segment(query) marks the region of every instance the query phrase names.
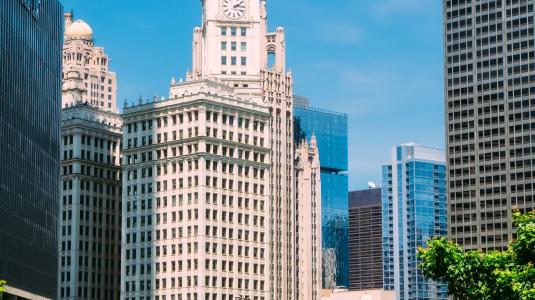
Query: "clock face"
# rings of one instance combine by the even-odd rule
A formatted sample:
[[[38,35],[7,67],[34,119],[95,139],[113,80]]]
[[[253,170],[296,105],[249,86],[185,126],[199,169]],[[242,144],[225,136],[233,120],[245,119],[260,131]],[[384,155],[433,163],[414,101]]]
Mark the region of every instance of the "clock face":
[[[245,1],[247,0],[224,0],[223,3],[223,11],[226,16],[231,19],[238,19],[242,18],[245,14],[246,10],[246,6]]]

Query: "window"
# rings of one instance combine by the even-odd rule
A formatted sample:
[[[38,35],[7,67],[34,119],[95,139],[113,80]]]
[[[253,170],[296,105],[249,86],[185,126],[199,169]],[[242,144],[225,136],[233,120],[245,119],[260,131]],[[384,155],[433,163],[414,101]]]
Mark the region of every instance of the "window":
[[[235,27],[231,27],[231,36],[236,36],[237,34],[237,28]]]
[[[226,41],[222,41],[221,44],[221,50],[227,50],[227,42]]]
[[[242,66],[246,66],[247,61],[247,57],[241,57],[241,64]]]
[[[237,49],[237,42],[231,42],[231,49],[232,51],[236,51]]]
[[[247,43],[245,42],[241,42],[241,51],[246,51],[247,49]]]
[[[246,36],[247,34],[247,28],[243,27],[241,29],[241,36]]]
[[[222,56],[221,59],[221,64],[223,65],[227,65],[227,57],[226,56]]]
[[[231,65],[236,65],[237,63],[237,57],[233,56],[231,58]]]
[[[222,36],[226,36],[227,34],[227,28],[225,27],[221,27],[221,34]]]

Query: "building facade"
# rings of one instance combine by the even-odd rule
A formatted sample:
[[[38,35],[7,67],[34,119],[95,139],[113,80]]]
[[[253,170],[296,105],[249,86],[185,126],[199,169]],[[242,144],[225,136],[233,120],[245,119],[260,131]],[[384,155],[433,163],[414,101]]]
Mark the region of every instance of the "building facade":
[[[324,290],[322,300],[395,300],[396,294],[392,291],[387,291],[379,289],[374,289],[370,290],[355,291],[337,290],[332,291],[330,290]]]
[[[447,152],[449,197],[449,237],[467,249],[481,249],[485,250],[504,249],[514,237],[512,225],[512,210],[530,211],[535,208],[534,150],[531,145],[532,135],[535,130],[530,107],[535,103],[535,78],[532,74],[534,70],[535,42],[533,15],[535,0],[511,1],[445,1],[443,11],[445,55],[445,92]]]
[[[125,108],[123,174],[123,235],[121,296],[125,299],[196,299],[229,300],[241,296],[256,300],[285,300],[300,299],[300,293],[313,289],[309,293],[318,295],[320,286],[315,283],[311,273],[299,273],[297,257],[310,246],[298,247],[299,233],[311,232],[311,228],[302,228],[297,222],[297,209],[313,209],[312,205],[297,206],[296,198],[295,147],[293,135],[292,74],[285,71],[285,36],[283,27],[268,33],[266,4],[265,0],[247,0],[239,2],[224,0],[202,0],[202,26],[194,29],[193,46],[193,67],[185,82],[172,82],[168,99]],[[320,270],[319,260],[310,262],[312,270]],[[300,216],[313,215],[312,211],[300,211]],[[317,195],[312,194],[303,199],[315,201]]]
[[[59,172],[61,89],[62,7],[58,0],[27,1],[17,0],[0,1],[0,108],[0,210],[0,277],[8,283],[5,297],[17,296],[30,299],[56,299],[57,265],[57,223],[59,208]]]
[[[383,166],[382,174],[383,178],[382,195],[384,286],[386,290],[395,290],[397,300],[448,299],[447,290],[447,285],[431,281],[423,277],[418,267],[419,260],[417,256],[418,247],[424,247],[429,239],[447,235],[446,194],[446,180],[444,151],[422,146],[412,143],[408,143],[394,148],[392,152],[392,163]]]
[[[59,232],[58,299],[119,299],[120,277],[121,206],[121,172],[120,161],[121,155],[122,119],[119,115],[83,104],[78,104],[63,109],[61,128],[62,137],[61,152],[62,156],[61,173],[61,193]]]
[[[168,100],[125,108],[124,115],[125,125],[123,158],[124,164],[123,249],[122,286],[122,299],[220,299],[229,300],[248,295],[253,299],[268,299],[269,220],[266,213],[269,209],[270,147],[271,139],[269,109],[235,97],[233,89],[223,84],[205,80],[174,84],[171,89],[179,97]]]
[[[63,56],[63,80],[61,134],[62,138],[61,149],[61,185],[59,230],[58,299],[120,299],[120,282],[121,204],[121,163],[122,117],[115,112],[116,77],[114,73],[108,71],[107,60],[102,48],[93,46],[93,32],[88,24],[80,20],[72,21],[73,13],[65,13],[65,34]],[[107,92],[106,101],[98,102],[89,97],[97,85],[99,90]]]
[[[295,139],[297,143],[304,138],[310,140],[314,134],[316,138],[319,150],[321,166],[322,201],[322,236],[323,258],[323,288],[332,288],[342,286],[346,287],[349,285],[348,276],[348,174],[348,115],[310,107],[308,99],[303,97],[298,97],[299,101],[294,104],[294,123]]]
[[[355,191],[349,193],[349,284],[349,290],[359,290],[382,289],[383,285],[382,225],[382,207],[381,188],[372,188],[367,190]]]
[[[298,299],[321,300],[322,275],[321,264],[320,264],[322,252],[321,221],[321,171],[316,136],[311,136],[310,144],[304,139],[296,149],[296,162],[295,166],[296,176],[296,224],[298,224],[296,234],[297,261],[296,272],[299,278],[305,278],[310,280],[302,280],[298,281],[297,291]]]

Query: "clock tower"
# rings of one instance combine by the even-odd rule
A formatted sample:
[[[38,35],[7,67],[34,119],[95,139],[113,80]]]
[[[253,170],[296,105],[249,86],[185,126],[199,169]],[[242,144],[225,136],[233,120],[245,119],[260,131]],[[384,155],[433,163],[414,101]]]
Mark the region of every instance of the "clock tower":
[[[294,192],[296,188],[295,149],[293,130],[293,85],[292,74],[285,69],[285,29],[279,26],[274,32],[268,32],[266,0],[201,0],[202,8],[202,26],[194,28],[192,70],[187,77],[188,81],[217,81],[232,88],[234,96],[267,108],[271,115],[271,165],[269,214],[267,227],[270,252],[266,264],[266,291],[269,296],[264,300],[319,300],[321,286],[305,284],[322,280],[313,279],[298,265],[310,265],[303,262],[310,257],[300,252],[306,249],[312,249],[312,245],[299,244],[298,240],[311,229],[300,227],[296,208],[298,201]],[[321,259],[313,259],[314,270],[321,270]],[[316,249],[321,249],[321,245],[316,245]],[[319,244],[321,239],[315,239]]]
[[[263,70],[273,69],[281,73],[285,73],[285,52],[284,29],[280,28],[274,33],[267,33],[267,23],[266,0],[201,0],[203,13],[202,20],[202,26],[194,28],[193,49],[193,67],[192,72],[188,74],[188,79],[192,80],[205,79],[218,79],[235,88],[238,94],[247,95],[258,100],[261,98],[259,79]],[[268,65],[268,56],[274,56],[274,65]]]
[[[202,24],[194,29],[192,71],[188,73],[186,82],[171,80],[169,98],[124,108],[124,128],[135,128],[126,132],[123,140],[125,157],[123,195],[123,233],[126,238],[122,248],[121,299],[204,300],[232,300],[240,298],[255,300],[319,300],[321,288],[320,282],[321,262],[321,229],[310,227],[321,226],[321,206],[314,204],[320,197],[316,142],[302,143],[296,160],[294,140],[292,74],[285,71],[285,31],[280,27],[273,32],[267,30],[266,0],[202,0]],[[154,219],[154,223],[140,219],[137,204]]]

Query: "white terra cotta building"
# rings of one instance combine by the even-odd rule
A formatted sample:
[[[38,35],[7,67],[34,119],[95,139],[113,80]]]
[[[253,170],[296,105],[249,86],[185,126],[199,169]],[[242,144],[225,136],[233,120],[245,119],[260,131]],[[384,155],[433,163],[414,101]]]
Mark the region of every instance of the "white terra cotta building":
[[[59,236],[58,284],[57,299],[63,300],[76,299],[117,299],[120,295],[120,284],[121,200],[121,163],[122,119],[116,112],[116,94],[117,86],[115,74],[108,69],[109,61],[102,47],[95,47],[93,43],[93,32],[88,24],[80,20],[73,22],[73,13],[66,13],[63,59],[63,83],[61,125],[61,171]]]
[[[319,300],[321,288],[321,194],[317,145],[313,141],[296,146],[293,134],[293,107],[292,74],[285,71],[285,37],[283,28],[267,32],[266,0],[203,0],[202,5],[202,26],[194,29],[193,48],[193,69],[185,82],[172,80],[168,99],[137,104],[124,109],[123,169],[123,225],[121,299],[192,300],[233,300],[240,297],[253,300]]]

